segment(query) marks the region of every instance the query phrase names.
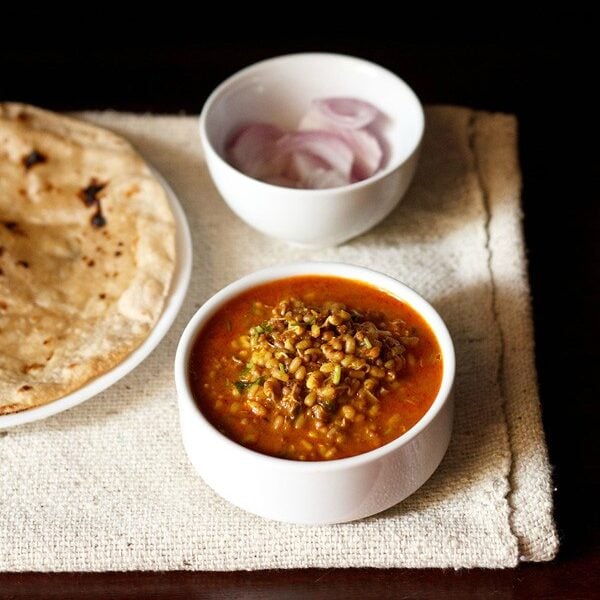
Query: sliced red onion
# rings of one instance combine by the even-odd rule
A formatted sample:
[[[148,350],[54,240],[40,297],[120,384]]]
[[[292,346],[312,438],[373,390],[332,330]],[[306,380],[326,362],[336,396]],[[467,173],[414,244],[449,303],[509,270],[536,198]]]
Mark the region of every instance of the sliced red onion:
[[[382,115],[376,107],[364,101],[352,98],[337,97],[314,100],[301,121],[297,132],[285,132],[278,127],[265,123],[251,123],[239,129],[229,142],[226,151],[229,162],[247,175],[279,186],[307,188],[327,188],[341,186],[368,178],[381,168],[384,156],[377,126]]]
[[[338,187],[349,184],[350,182],[349,178],[338,171],[332,168],[323,160],[311,154],[303,152],[293,152],[290,157],[290,161],[286,172],[292,180],[298,181],[298,187],[312,189],[320,189]]]
[[[381,166],[383,155],[383,151],[379,142],[376,137],[367,130],[345,130],[343,137],[354,152],[355,157],[352,174],[355,181],[366,179],[378,171]]]
[[[375,120],[379,114],[378,109],[370,103],[353,98],[341,97],[332,97],[334,98],[317,99],[313,101],[313,106],[323,114],[330,121],[337,126],[353,129],[359,129],[367,126]]]
[[[330,167],[349,180],[352,169],[354,158],[353,151],[345,141],[337,134],[326,131],[299,131],[286,134],[277,141],[277,147],[282,156],[294,153],[304,153],[312,155],[324,161]]]
[[[227,154],[230,163],[248,176],[259,179],[265,179],[279,176],[285,165],[284,161],[277,151],[276,143],[284,133],[279,127],[264,123],[253,123],[240,128],[228,143]]]
[[[380,168],[383,156],[383,152],[380,144],[376,137],[366,129],[351,129],[338,126],[327,118],[317,107],[313,106],[300,121],[299,131],[311,130],[328,131],[336,135],[350,147],[354,155],[352,174],[352,181],[358,181],[370,177]]]

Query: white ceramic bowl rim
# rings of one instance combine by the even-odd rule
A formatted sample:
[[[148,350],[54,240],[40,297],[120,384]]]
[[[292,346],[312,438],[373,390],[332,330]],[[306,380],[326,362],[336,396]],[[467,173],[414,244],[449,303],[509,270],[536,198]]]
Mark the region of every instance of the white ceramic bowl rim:
[[[282,187],[249,176],[229,164],[214,147],[206,129],[206,122],[207,116],[212,106],[231,85],[275,62],[298,59],[302,57],[327,58],[334,58],[367,66],[395,79],[399,85],[403,87],[418,109],[419,121],[418,125],[419,129],[411,147],[410,151],[398,156],[394,161],[389,161],[383,168],[368,178],[347,185],[334,187],[325,189],[329,193],[343,193],[351,189],[358,189],[373,182],[380,180],[406,162],[419,146],[423,136],[425,124],[423,108],[418,98],[410,86],[394,73],[375,63],[354,56],[332,53],[316,53],[299,53],[283,55],[263,60],[248,66],[237,72],[222,82],[210,95],[206,101],[201,112],[199,123],[201,135],[220,162],[228,169],[252,182],[257,183],[273,188]],[[286,192],[301,195],[315,193],[315,189],[293,188],[285,187]]]
[[[324,471],[356,466],[373,461],[408,443],[429,425],[445,404],[451,392],[455,374],[455,358],[454,347],[446,325],[432,306],[410,287],[382,273],[363,267],[342,263],[316,261],[285,264],[256,271],[231,283],[212,296],[192,317],[181,336],[175,359],[175,376],[179,400],[191,406],[202,427],[224,443],[256,460],[269,462],[272,466],[287,470],[294,469],[302,471]],[[379,288],[406,302],[424,318],[431,328],[439,343],[443,358],[443,375],[439,391],[431,406],[419,421],[404,434],[378,448],[351,457],[321,461],[303,461],[278,458],[252,450],[230,439],[215,428],[204,415],[194,400],[189,383],[188,368],[190,353],[199,331],[226,302],[246,291],[267,282],[303,275],[325,275],[360,281]],[[375,279],[384,284],[378,286]],[[394,288],[402,293],[396,295]]]

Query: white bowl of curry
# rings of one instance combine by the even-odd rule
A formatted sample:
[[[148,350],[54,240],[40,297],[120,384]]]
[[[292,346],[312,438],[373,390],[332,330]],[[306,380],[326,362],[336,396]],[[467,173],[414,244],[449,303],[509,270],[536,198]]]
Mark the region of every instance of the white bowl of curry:
[[[385,510],[415,492],[434,472],[448,448],[452,426],[455,361],[453,345],[445,324],[434,308],[413,290],[390,277],[365,268],[345,264],[309,262],[268,268],[239,279],[210,298],[193,316],[182,335],[176,354],[175,369],[183,441],[191,462],[205,482],[227,500],[248,511],[270,519],[305,524],[329,524],[360,519]]]

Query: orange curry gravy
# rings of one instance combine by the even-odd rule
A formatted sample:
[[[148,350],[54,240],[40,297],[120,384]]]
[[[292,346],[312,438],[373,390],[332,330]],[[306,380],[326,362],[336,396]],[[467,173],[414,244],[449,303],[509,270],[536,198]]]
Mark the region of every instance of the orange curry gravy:
[[[335,277],[311,275],[284,279],[258,286],[231,300],[213,316],[194,342],[189,365],[190,382],[196,402],[209,421],[227,437],[260,453],[296,460],[328,460],[357,455],[381,446],[398,437],[417,423],[430,407],[440,388],[443,369],[440,347],[431,329],[415,310],[384,291],[358,281]],[[334,336],[347,331],[349,327],[333,328],[333,314],[341,314],[356,335],[356,345],[347,334],[341,335],[351,344],[341,348],[352,351],[345,363],[356,357],[358,362],[345,367],[340,364],[341,354],[323,346],[327,359],[317,351],[306,353],[306,349],[282,348],[273,335],[291,335],[294,340],[308,340],[315,347],[335,343]],[[383,377],[384,363],[391,367],[388,339],[391,344],[409,343],[393,352],[398,370]],[[315,319],[305,316],[303,323],[294,321],[288,305],[297,311],[314,309]],[[254,350],[260,343],[270,357],[265,367]],[[351,369],[365,362],[360,356],[376,356],[371,347],[380,344],[381,357],[370,359],[359,369]],[[397,340],[370,335],[366,326],[383,334],[397,333]],[[307,388],[310,369],[314,370],[319,389]],[[383,378],[374,380],[369,370]],[[369,378],[374,387],[365,384]]]

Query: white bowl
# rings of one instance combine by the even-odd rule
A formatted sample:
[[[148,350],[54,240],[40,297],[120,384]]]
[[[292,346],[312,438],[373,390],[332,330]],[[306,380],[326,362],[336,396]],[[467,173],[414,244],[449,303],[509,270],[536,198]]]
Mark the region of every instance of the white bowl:
[[[226,80],[208,97],[200,117],[200,135],[207,164],[217,189],[233,211],[251,226],[270,236],[297,244],[312,247],[335,245],[367,231],[391,212],[408,188],[415,170],[424,127],[424,117],[421,104],[409,86],[393,73],[377,65],[358,58],[333,54],[307,53],[279,57],[260,62],[242,70]],[[388,117],[382,131],[387,146],[387,160],[382,170],[368,179],[346,186],[321,190],[296,189],[276,186],[251,178],[232,167],[224,158],[225,145],[233,132],[243,124],[255,121],[274,123],[286,129],[295,129],[313,99],[333,96],[356,97],[374,104]]]
[[[326,524],[350,521],[372,515],[393,506],[414,492],[432,475],[445,454],[451,436],[453,408],[452,391],[455,369],[454,349],[448,330],[437,312],[418,294],[403,284],[383,274],[364,268],[345,264],[309,262],[267,268],[244,277],[227,286],[207,301],[194,315],[182,334],[175,358],[175,374],[183,442],[191,462],[205,482],[224,498],[245,510],[270,519],[305,524]],[[383,290],[406,302],[422,315],[436,336],[441,348],[444,368],[440,390],[431,407],[417,424],[400,437],[377,449],[352,457],[329,461],[307,462],[288,460],[264,455],[246,448],[224,436],[205,418],[194,400],[188,377],[188,367],[190,352],[197,335],[212,317],[223,305],[243,292],[264,283],[292,276],[309,274],[332,275],[365,282]]]

